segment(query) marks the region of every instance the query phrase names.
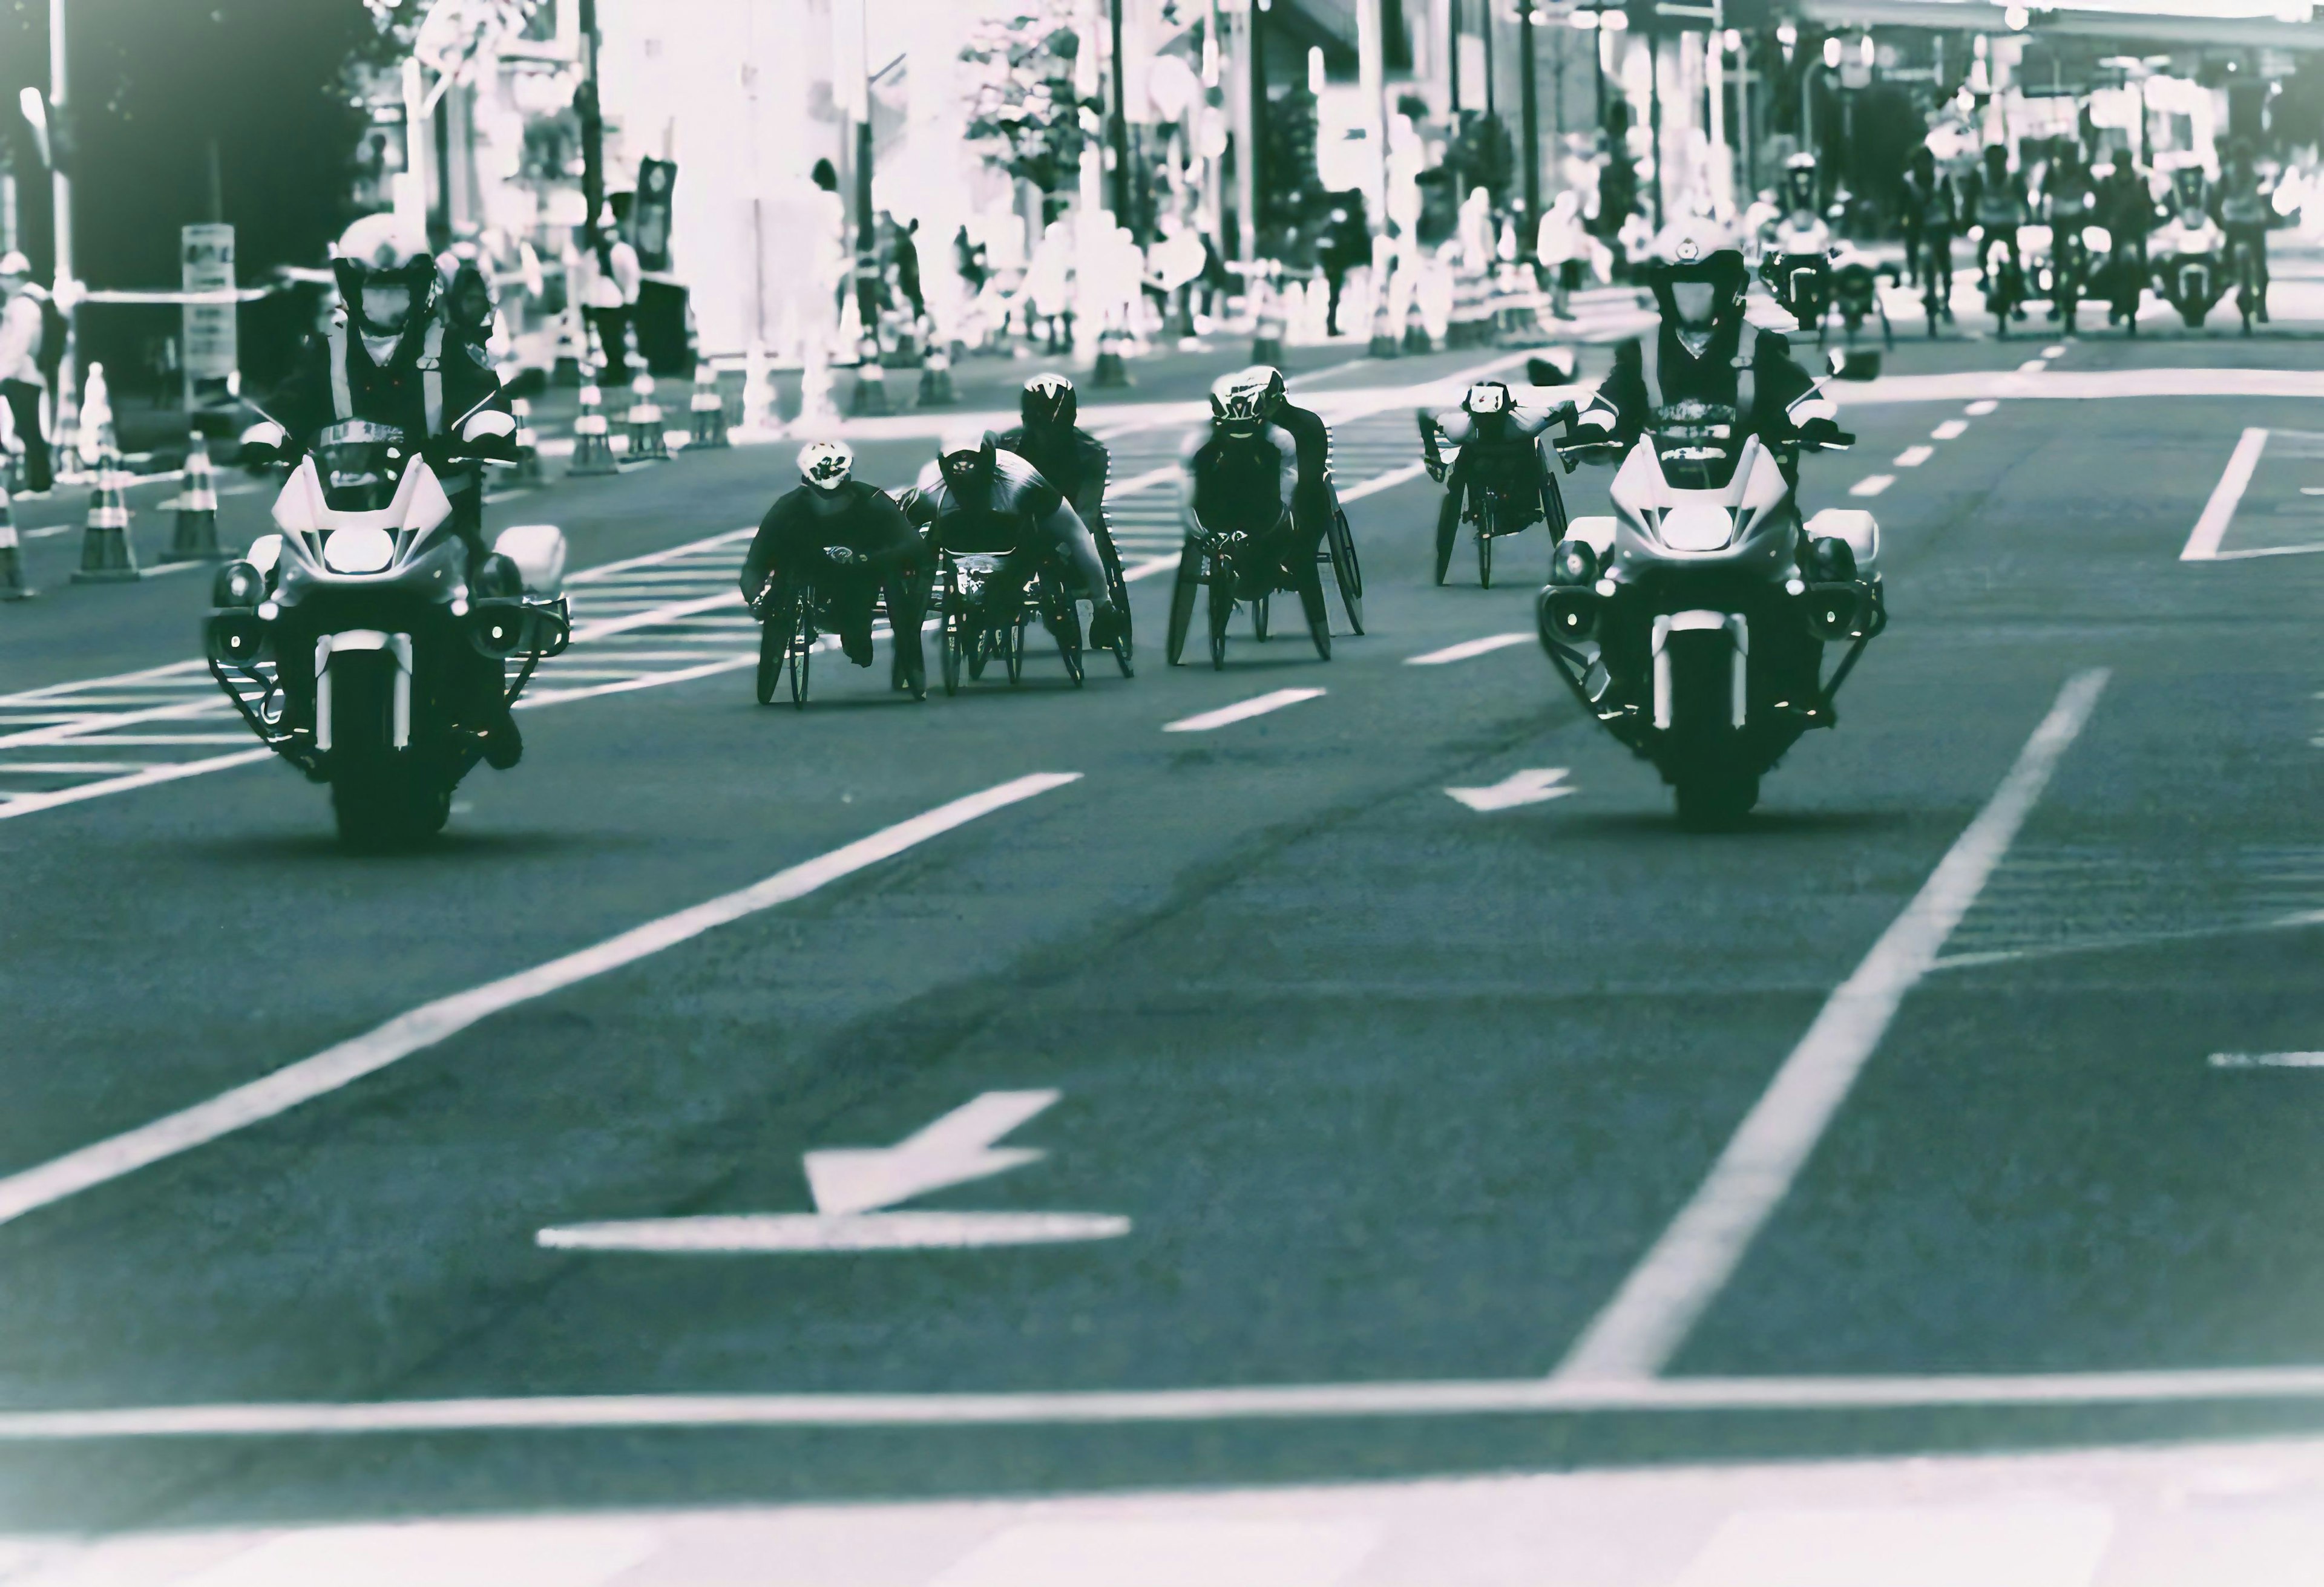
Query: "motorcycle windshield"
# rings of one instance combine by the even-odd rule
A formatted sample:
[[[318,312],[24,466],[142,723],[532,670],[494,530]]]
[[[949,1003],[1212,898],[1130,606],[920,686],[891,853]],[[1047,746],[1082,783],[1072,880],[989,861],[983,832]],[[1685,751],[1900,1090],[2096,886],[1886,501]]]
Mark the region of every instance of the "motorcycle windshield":
[[[331,427],[319,436],[314,449],[317,473],[326,508],[335,513],[373,512],[389,507],[412,456],[401,430],[355,421]]]
[[[1685,491],[1723,491],[1730,484],[1745,438],[1738,410],[1733,407],[1689,399],[1654,410],[1646,435],[1655,450],[1665,480],[1673,489]]]

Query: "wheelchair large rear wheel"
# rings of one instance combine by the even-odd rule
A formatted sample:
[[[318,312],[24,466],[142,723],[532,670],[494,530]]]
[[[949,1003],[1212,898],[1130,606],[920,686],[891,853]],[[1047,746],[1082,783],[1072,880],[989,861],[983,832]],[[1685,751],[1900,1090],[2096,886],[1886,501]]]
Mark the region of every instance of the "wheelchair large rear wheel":
[[[1332,652],[1331,625],[1319,565],[1312,564],[1302,570],[1297,594],[1319,658],[1329,661]]]
[[[1026,633],[1030,619],[1030,613],[1020,613],[1015,622],[1001,632],[1000,638],[1008,680],[1012,686],[1021,683],[1026,651]]]
[[[1173,666],[1180,665],[1200,589],[1204,559],[1196,546],[1189,543],[1183,548],[1180,562],[1174,579],[1166,644],[1166,664]]]
[[[942,686],[946,697],[955,696],[959,690],[970,640],[964,614],[955,608],[945,611],[940,634],[940,667]]]
[[[1252,623],[1255,639],[1264,643],[1268,636],[1270,618],[1270,598],[1268,594],[1262,593],[1251,604]]]
[[[762,621],[759,659],[756,671],[755,690],[757,702],[762,706],[772,703],[781,682],[788,652],[790,624],[785,612],[778,610]]]
[[[1113,602],[1119,623],[1116,642],[1111,647],[1123,677],[1130,677],[1134,672],[1132,658],[1133,640],[1132,615],[1123,565],[1118,550],[1109,535],[1101,542],[1107,573],[1109,593]]]
[[[1477,546],[1480,587],[1489,589],[1492,583],[1493,544],[1499,526],[1498,512],[1493,503],[1489,501],[1481,505],[1477,526]]]
[[[1214,559],[1209,565],[1208,609],[1210,653],[1214,670],[1223,670],[1228,629],[1236,605],[1235,588],[1237,575],[1234,570]]]
[[[808,698],[811,661],[816,638],[812,623],[801,623],[791,647],[790,666],[790,693],[795,708],[803,709]]]
[[[1085,677],[1084,639],[1077,605],[1071,601],[1064,601],[1060,615],[1049,625],[1067,675],[1076,689],[1084,685]]]
[[[1342,603],[1352,632],[1360,636],[1365,632],[1362,610],[1363,581],[1357,552],[1344,512],[1336,510],[1327,530],[1327,548]]]

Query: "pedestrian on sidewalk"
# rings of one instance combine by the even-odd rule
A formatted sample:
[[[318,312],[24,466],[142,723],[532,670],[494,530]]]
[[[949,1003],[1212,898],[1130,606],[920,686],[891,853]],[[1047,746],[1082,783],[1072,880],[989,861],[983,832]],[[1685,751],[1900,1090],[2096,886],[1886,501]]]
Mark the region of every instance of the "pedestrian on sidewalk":
[[[1321,237],[1318,256],[1327,284],[1326,335],[1335,337],[1342,334],[1339,318],[1346,279],[1351,271],[1370,261],[1371,245],[1361,191],[1352,189],[1335,193]]]
[[[590,249],[585,234],[580,239],[578,290],[586,316],[597,332],[600,345],[603,381],[617,388],[628,385],[630,374],[626,355],[627,333],[642,274],[635,247],[621,236],[613,208],[609,203],[601,214],[598,247]]]
[[[63,348],[49,322],[56,316],[46,292],[32,281],[31,265],[23,252],[12,251],[0,259],[0,396],[5,401],[26,459],[24,490],[34,494],[50,490],[52,481],[50,452],[42,422],[42,403],[48,391],[47,377],[60,362]]]
[[[1559,193],[1539,222],[1535,250],[1552,292],[1553,316],[1562,320],[1572,320],[1571,294],[1582,287],[1591,241],[1584,225],[1580,195],[1570,189]]]

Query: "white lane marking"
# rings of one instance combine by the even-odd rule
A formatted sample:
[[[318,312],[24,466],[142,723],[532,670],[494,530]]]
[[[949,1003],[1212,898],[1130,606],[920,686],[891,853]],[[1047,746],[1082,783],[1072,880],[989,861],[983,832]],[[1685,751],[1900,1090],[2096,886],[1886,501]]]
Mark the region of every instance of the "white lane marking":
[[[1963,411],[1970,417],[1985,417],[1997,410],[1998,401],[1989,399],[1981,399],[1969,404]]]
[[[2244,549],[2219,552],[2206,560],[2243,560],[2324,552],[2324,542],[2292,546]]]
[[[2046,360],[2053,360],[2064,356],[2068,350],[2066,344],[2059,344],[2043,348],[2042,357]]]
[[[1182,472],[1176,465],[1165,465],[1132,477],[1109,488],[1107,497],[1134,494],[1158,488],[1177,479]]]
[[[2249,484],[2267,440],[2268,431],[2259,427],[2244,429],[2222,474],[2180,555],[2182,561],[2218,559],[2220,543]]]
[[[997,1142],[1056,1104],[1061,1094],[1055,1090],[987,1092],[947,1114],[892,1147],[828,1149],[806,1152],[803,1166],[816,1210],[841,1215],[881,1209],[935,1189],[995,1175],[1039,1160],[1045,1153],[1036,1149],[998,1147]]]
[[[945,803],[742,888],[644,924],[541,965],[421,1005],[362,1034],[208,1100],[0,1180],[0,1224],[288,1111],[436,1045],[482,1020],[646,958],[714,930],[792,901],[985,815],[1079,780],[1079,772],[1028,775]]]
[[[909,1212],[850,1214],[756,1214],[604,1222],[541,1229],[537,1244],[549,1249],[678,1254],[763,1254],[978,1248],[1084,1242],[1122,1237],[1131,1231],[1131,1220],[1119,1215],[1072,1213]]]
[[[1472,658],[1508,647],[1530,642],[1536,638],[1532,633],[1520,631],[1494,635],[1459,643],[1442,649],[1406,658],[1406,665],[1439,665]]]
[[[2259,1054],[2222,1052],[2210,1055],[2209,1064],[2209,1068],[2226,1069],[2264,1068],[2324,1069],[2324,1051],[2295,1051]]]
[[[2032,359],[2020,363],[2015,372],[2022,374],[2031,374],[2043,372],[2047,366],[2043,359]]]
[[[1849,494],[1854,497],[1864,498],[1875,497],[1882,493],[1895,482],[1895,476],[1890,474],[1874,474],[1858,481],[1849,490]]]
[[[1687,1378],[1602,1382],[1537,1379],[1365,1382],[1162,1390],[997,1393],[579,1395],[359,1402],[266,1402],[0,1412],[0,1442],[652,1427],[1058,1425],[1621,1411],[1858,1409],[1969,1407],[2122,1405],[2324,1399],[2324,1365],[2076,1373],[1850,1377]]]
[[[1844,1583],[1880,1582],[1885,1587],[1933,1587],[1939,1583],[1979,1583],[1981,1587],[2090,1587],[2107,1555],[2116,1515],[2107,1504],[2045,1495],[2006,1494],[1980,1500],[1932,1505],[1918,1502],[1756,1505],[1731,1512],[1668,1587],[1836,1587]]]
[[[1914,468],[1921,466],[1934,455],[1934,448],[1927,445],[1915,445],[1898,454],[1895,460],[1895,466],[1902,468]]]
[[[1566,768],[1541,768],[1518,771],[1497,784],[1479,787],[1447,787],[1444,792],[1451,797],[1477,812],[1487,813],[1558,799],[1579,792],[1574,787],[1561,785],[1568,774]]]
[[[1931,432],[1932,439],[1939,441],[1949,441],[1958,438],[1968,431],[1969,426],[1966,419],[1956,418],[1944,421]]]
[[[1906,995],[1930,972],[1949,937],[2006,854],[2066,752],[2087,723],[2109,674],[2095,668],[2070,678],[1997,790],[1850,977],[1837,988],[1738,1128],[1694,1195],[1576,1343],[1554,1375],[1562,1381],[1633,1381],[1655,1377],[1676,1352],[1778,1206],[1890,1025]]]
[[[273,757],[274,751],[263,747],[226,756],[168,766],[51,792],[19,794],[0,802],[0,821],[97,798],[199,775]],[[0,765],[0,771],[14,769]]]
[[[1265,714],[1325,694],[1326,691],[1321,687],[1281,689],[1166,724],[1162,730],[1168,732],[1197,732],[1209,730]]]
[[[1340,500],[1343,502],[1360,500],[1422,476],[1426,472],[1424,463],[1414,463],[1407,465],[1395,469],[1353,486],[1341,494]]]
[[[1153,556],[1126,566],[1123,573],[1124,583],[1131,582],[1167,570],[1175,570],[1181,559],[1180,552],[1173,552],[1167,555]]]
[[[569,574],[567,584],[595,583],[633,569],[660,565],[689,557],[753,537],[757,527],[751,526],[661,550],[598,565]]]
[[[517,702],[514,709],[528,709],[640,691],[715,675],[756,665],[757,657],[753,652],[723,656],[691,667],[641,673],[610,683],[569,689],[547,689],[527,693]]]

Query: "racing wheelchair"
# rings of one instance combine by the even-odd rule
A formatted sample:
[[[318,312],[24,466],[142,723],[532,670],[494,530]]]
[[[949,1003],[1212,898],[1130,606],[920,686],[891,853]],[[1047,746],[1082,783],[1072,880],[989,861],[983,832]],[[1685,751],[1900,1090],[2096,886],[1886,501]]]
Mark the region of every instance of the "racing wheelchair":
[[[790,698],[795,707],[804,709],[809,696],[813,654],[835,646],[838,633],[827,593],[818,589],[811,578],[778,574],[770,579],[752,608],[762,624],[754,691],[760,705],[772,704],[788,674]],[[871,616],[874,633],[885,623],[893,640],[894,619],[883,589],[875,595]],[[843,567],[850,563],[835,556],[831,559]],[[826,556],[844,548],[826,548]]]
[[[945,694],[955,695],[964,681],[980,681],[994,657],[1001,659],[1010,684],[1021,683],[1031,628],[1038,622],[1055,640],[1066,674],[1076,689],[1085,683],[1084,636],[1074,593],[1053,558],[1043,558],[1021,579],[1012,566],[1024,552],[958,552],[939,548],[933,611],[939,622],[940,672]],[[1127,632],[1111,647],[1125,677],[1131,674]]]
[[[1209,651],[1214,670],[1224,668],[1228,631],[1238,604],[1250,605],[1255,638],[1264,643],[1269,633],[1271,595],[1283,592],[1297,593],[1318,657],[1331,659],[1331,631],[1320,572],[1334,553],[1331,536],[1314,558],[1296,555],[1286,570],[1280,547],[1292,532],[1291,514],[1286,510],[1268,534],[1256,537],[1239,529],[1212,531],[1206,527],[1185,541],[1173,589],[1167,659],[1173,666],[1180,664],[1197,603],[1206,594]],[[1340,518],[1337,532],[1344,536],[1344,518]]]

